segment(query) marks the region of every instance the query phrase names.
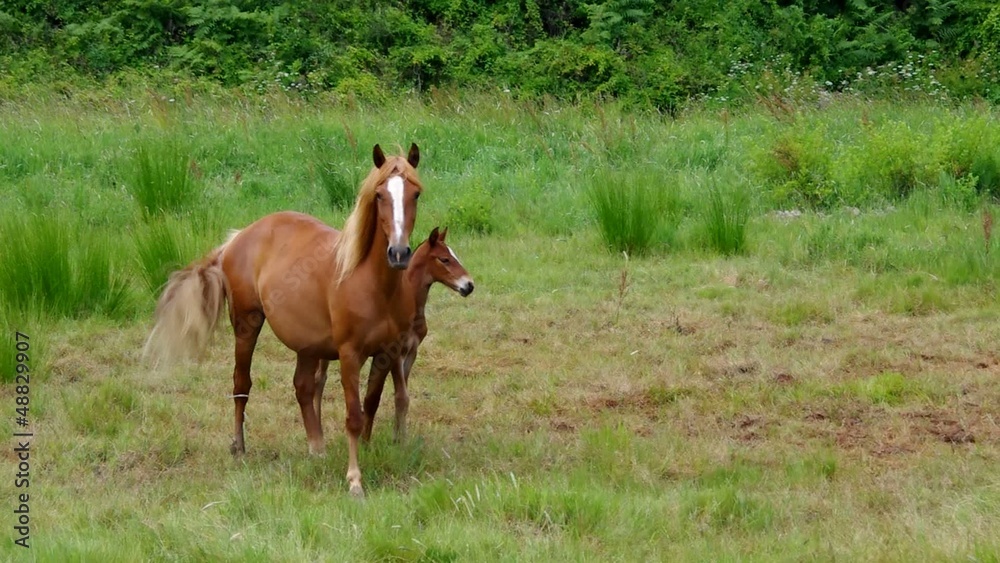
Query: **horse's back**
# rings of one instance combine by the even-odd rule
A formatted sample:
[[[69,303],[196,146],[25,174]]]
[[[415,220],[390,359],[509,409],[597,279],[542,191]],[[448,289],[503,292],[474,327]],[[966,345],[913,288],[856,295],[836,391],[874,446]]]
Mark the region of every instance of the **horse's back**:
[[[263,311],[277,337],[290,348],[296,351],[316,345],[315,338],[330,334],[328,307],[328,285],[333,275],[332,254],[339,232],[312,216],[298,212],[284,211],[265,216],[243,229],[229,244],[224,252],[222,262],[237,309]]]

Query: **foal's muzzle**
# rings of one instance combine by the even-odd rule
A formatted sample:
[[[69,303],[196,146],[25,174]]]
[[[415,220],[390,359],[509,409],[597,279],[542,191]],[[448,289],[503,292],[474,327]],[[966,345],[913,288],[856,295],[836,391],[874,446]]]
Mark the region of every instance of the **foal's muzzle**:
[[[458,289],[459,294],[463,297],[466,297],[472,293],[474,289],[474,284],[472,281],[468,281],[461,285]]]
[[[412,254],[412,249],[407,245],[405,246],[389,246],[387,250],[387,256],[389,264],[392,268],[399,269],[406,269],[410,261]]]

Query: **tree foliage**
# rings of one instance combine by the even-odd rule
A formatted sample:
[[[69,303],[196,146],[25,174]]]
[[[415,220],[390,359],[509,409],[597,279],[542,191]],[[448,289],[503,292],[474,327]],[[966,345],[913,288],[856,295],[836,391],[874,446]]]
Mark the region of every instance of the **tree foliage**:
[[[998,56],[999,11],[991,0],[897,0],[889,3],[866,0],[500,0],[262,0],[113,0],[98,3],[87,0],[11,0],[0,6],[0,69],[10,80],[45,80],[68,71],[102,79],[125,71],[147,73],[176,72],[232,85],[278,85],[307,91],[342,90],[365,96],[381,88],[423,90],[447,85],[506,88],[524,95],[545,94],[560,97],[613,96],[638,105],[672,110],[688,99],[738,90],[770,73],[790,72],[809,76],[836,89],[861,72],[919,53],[942,67],[993,69]],[[995,76],[965,87],[965,93],[988,95]]]

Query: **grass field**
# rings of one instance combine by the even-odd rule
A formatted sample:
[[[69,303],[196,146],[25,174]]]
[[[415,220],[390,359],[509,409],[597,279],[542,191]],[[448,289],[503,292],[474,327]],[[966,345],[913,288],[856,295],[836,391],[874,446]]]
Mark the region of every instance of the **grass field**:
[[[992,230],[1000,184],[1000,138],[996,110],[974,105],[841,99],[824,106],[787,100],[738,111],[693,110],[677,119],[625,113],[612,106],[566,106],[447,94],[384,108],[330,106],[273,95],[254,99],[140,93],[6,101],[0,105],[0,304],[3,434],[15,433],[14,329],[31,336],[31,549],[3,542],[3,559],[52,561],[687,560],[1000,560],[1000,407],[996,244]],[[347,496],[342,395],[331,381],[325,404],[326,458],[310,458],[291,382],[295,357],[265,328],[255,358],[245,458],[230,457],[232,345],[227,322],[202,363],[157,373],[139,361],[158,290],[166,275],[224,240],[226,233],[272,211],[294,208],[342,226],[353,187],[369,168],[371,144],[420,144],[424,186],[415,239],[441,224],[477,284],[469,299],[435,288],[427,311],[431,330],[413,372],[408,441],[393,444],[391,395],[385,397],[372,444],[360,453],[367,498],[360,503]],[[11,531],[16,459],[11,446],[0,492]]]

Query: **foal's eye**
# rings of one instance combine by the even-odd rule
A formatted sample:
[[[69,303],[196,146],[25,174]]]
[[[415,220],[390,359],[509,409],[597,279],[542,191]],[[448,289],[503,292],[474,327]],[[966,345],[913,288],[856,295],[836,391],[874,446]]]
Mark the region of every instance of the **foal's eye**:
[[[420,198],[421,192],[417,192],[414,196],[415,201],[416,200]]]
[[[450,259],[448,258],[438,258],[439,261],[443,264],[450,264]]]
[[[382,199],[382,194],[377,192],[376,193],[376,200],[381,201]]]

